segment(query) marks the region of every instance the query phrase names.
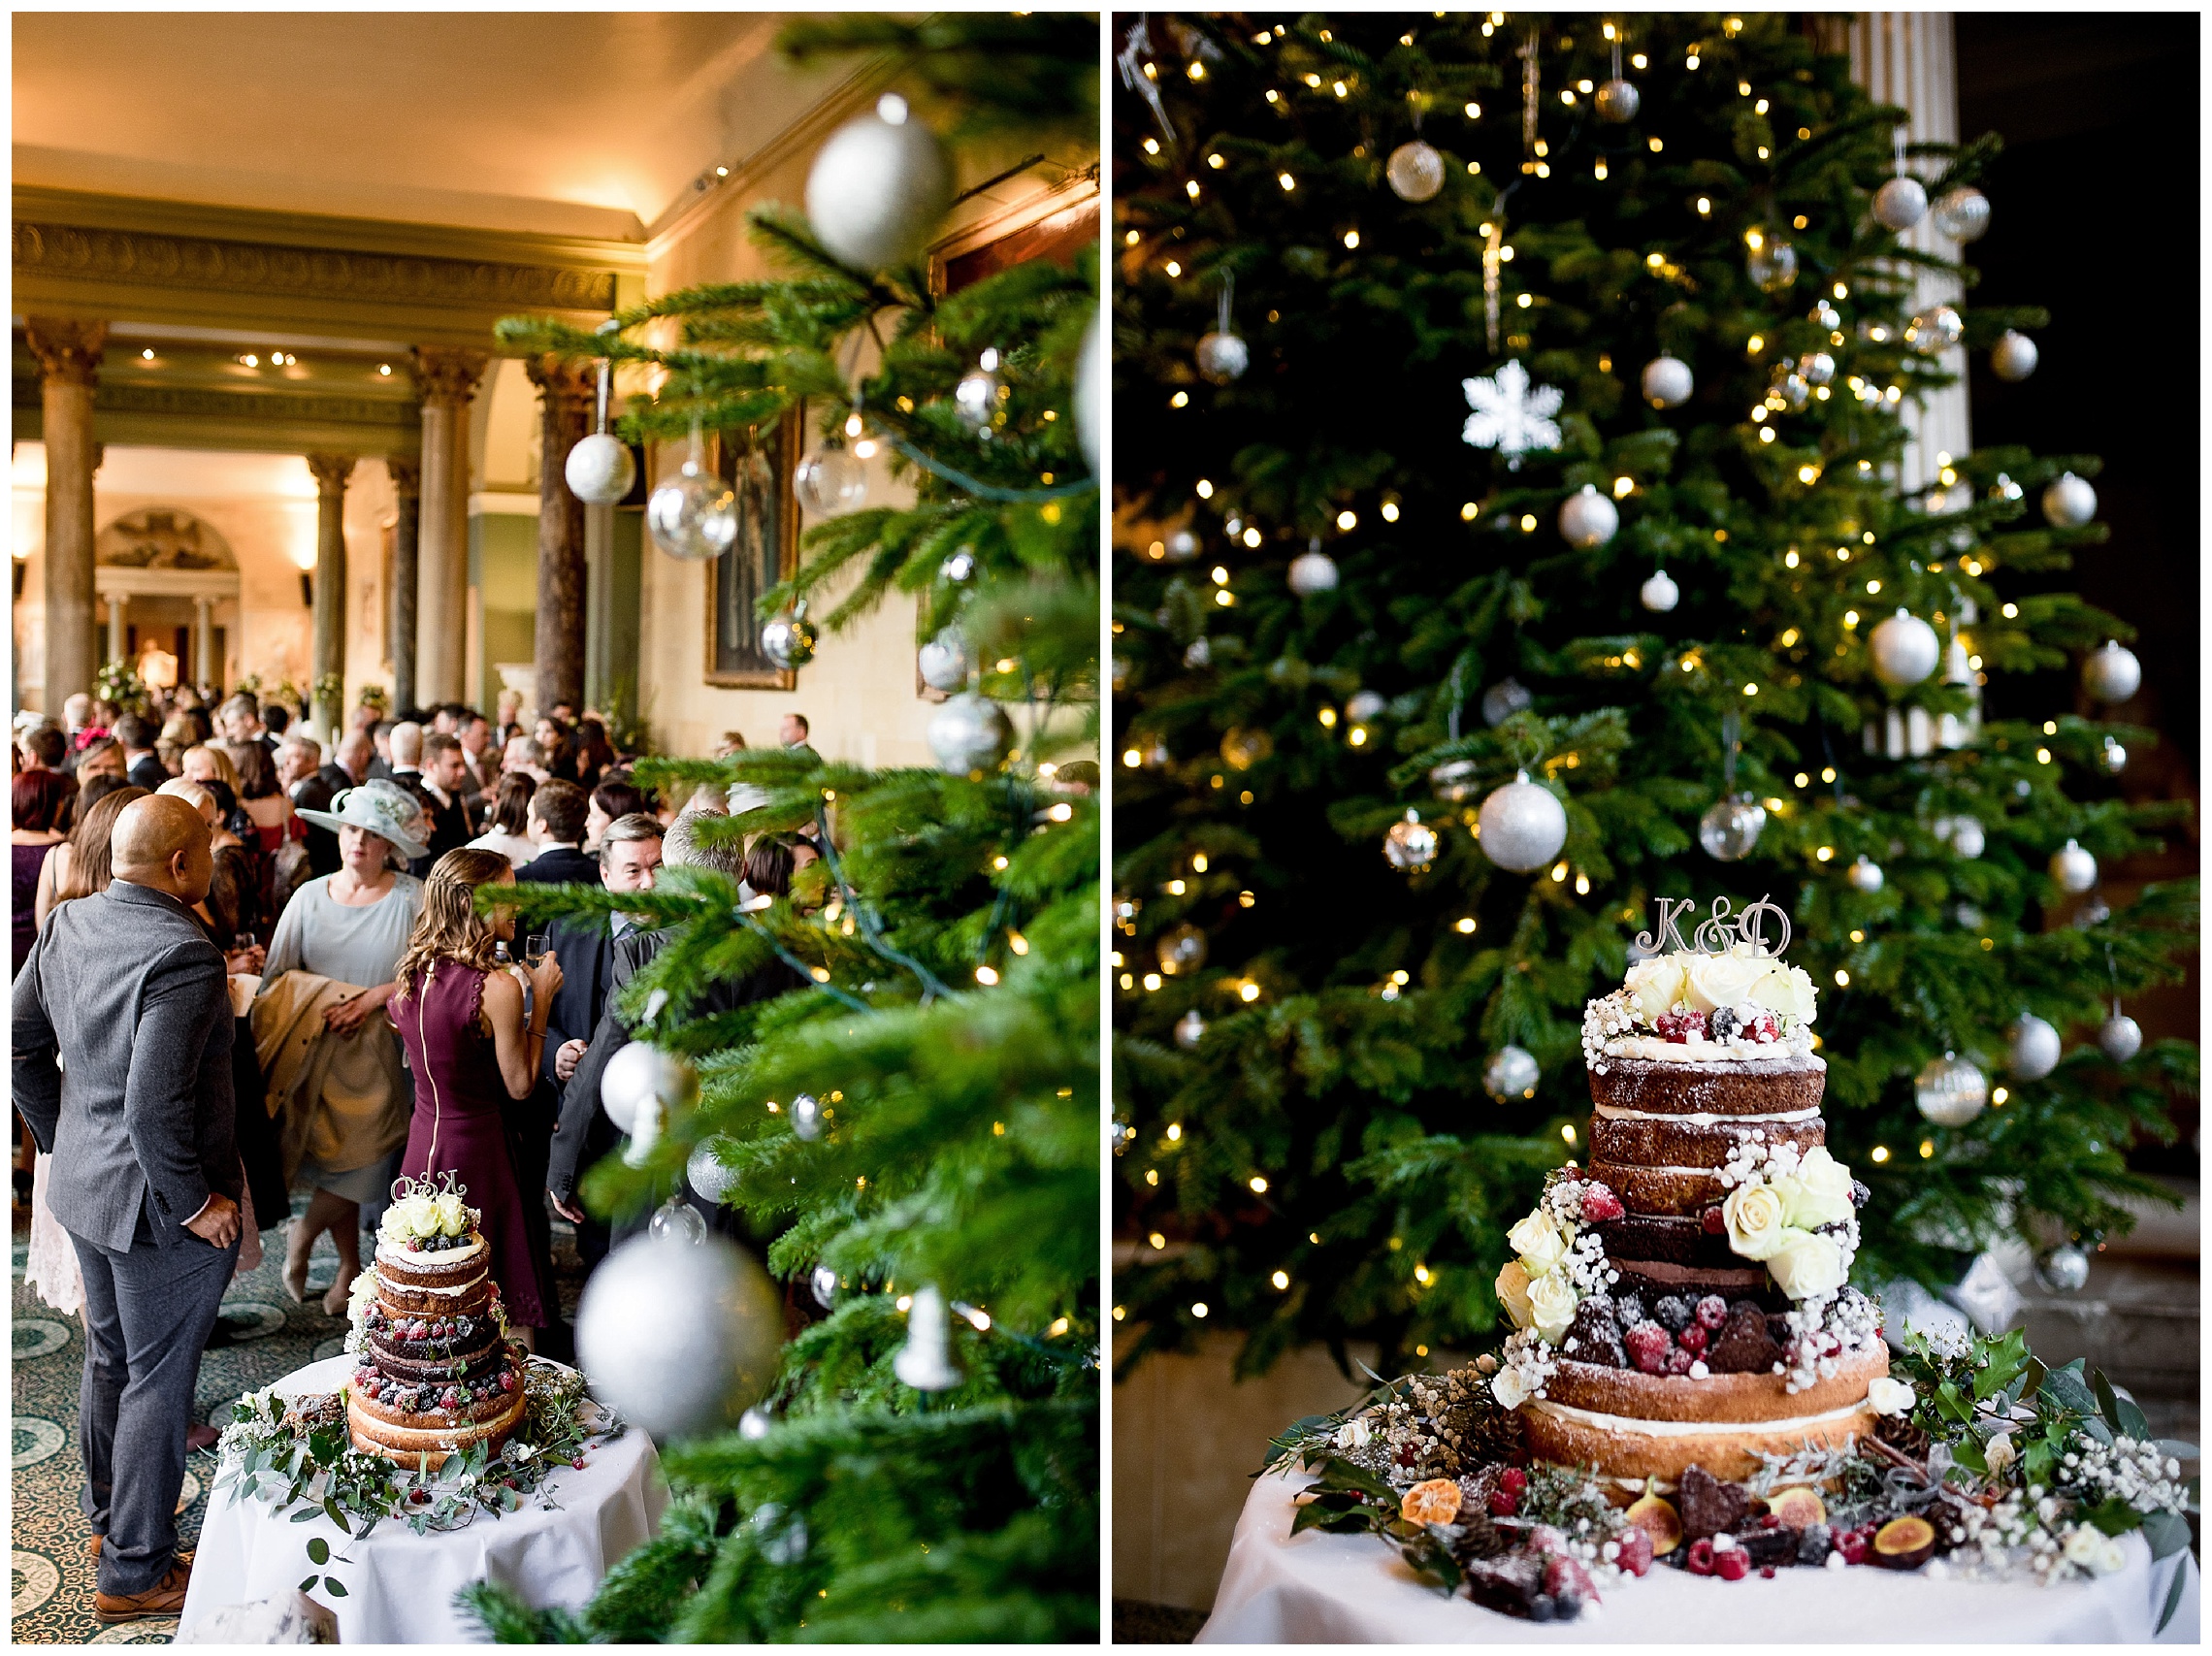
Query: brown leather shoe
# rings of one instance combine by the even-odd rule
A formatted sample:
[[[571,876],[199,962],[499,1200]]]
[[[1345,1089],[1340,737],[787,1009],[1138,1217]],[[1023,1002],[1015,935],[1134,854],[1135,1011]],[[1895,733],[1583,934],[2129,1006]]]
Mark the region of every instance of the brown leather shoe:
[[[177,1562],[158,1585],[141,1594],[117,1596],[96,1591],[94,1601],[97,1618],[104,1624],[114,1624],[138,1620],[179,1615],[184,1605],[190,1577],[191,1565],[185,1562]]]
[[[96,1563],[102,1551],[104,1538],[98,1534],[87,1538],[86,1548],[88,1557]],[[190,1565],[195,1556],[195,1550],[179,1548],[173,1554],[175,1562]]]

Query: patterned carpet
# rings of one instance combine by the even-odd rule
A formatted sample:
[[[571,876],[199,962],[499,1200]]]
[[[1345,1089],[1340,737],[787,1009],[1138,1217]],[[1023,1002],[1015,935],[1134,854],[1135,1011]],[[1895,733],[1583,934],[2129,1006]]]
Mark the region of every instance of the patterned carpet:
[[[176,1630],[173,1618],[103,1627],[93,1614],[94,1567],[83,1548],[87,1532],[78,1506],[81,1476],[76,1414],[83,1353],[83,1327],[39,1300],[22,1283],[29,1215],[24,1207],[15,1210],[12,1265],[13,1394],[11,1637],[15,1643],[168,1643]],[[322,1314],[319,1298],[336,1274],[337,1258],[328,1237],[319,1240],[310,1263],[309,1304],[293,1305],[281,1285],[282,1228],[263,1232],[263,1267],[233,1284],[223,1303],[223,1333],[203,1357],[193,1417],[218,1425],[227,1423],[229,1401],[342,1349],[346,1325]],[[215,1461],[211,1451],[191,1457],[179,1508],[179,1546],[195,1547]],[[572,1318],[582,1278],[569,1226],[554,1220],[555,1264],[566,1314]],[[305,1195],[295,1197],[295,1212],[305,1207]]]

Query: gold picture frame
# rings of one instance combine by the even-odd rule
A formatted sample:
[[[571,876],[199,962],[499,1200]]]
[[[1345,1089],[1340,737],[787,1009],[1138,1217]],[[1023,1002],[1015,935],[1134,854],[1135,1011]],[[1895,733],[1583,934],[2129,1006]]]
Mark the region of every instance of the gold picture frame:
[[[760,630],[766,617],[759,611],[758,598],[768,586],[790,579],[798,568],[798,510],[793,484],[803,437],[803,410],[794,408],[769,428],[753,433],[715,433],[706,438],[706,468],[710,473],[736,488],[740,462],[753,446],[766,458],[769,483],[760,491],[738,490],[741,521],[737,544],[706,566],[705,684],[722,688],[796,690],[797,671],[777,666],[760,651]],[[756,533],[748,520],[764,504],[767,522]]]

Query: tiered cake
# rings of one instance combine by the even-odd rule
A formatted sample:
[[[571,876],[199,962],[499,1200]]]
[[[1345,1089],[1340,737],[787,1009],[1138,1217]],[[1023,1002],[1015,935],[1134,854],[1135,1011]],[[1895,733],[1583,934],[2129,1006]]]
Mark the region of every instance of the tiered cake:
[[[442,1190],[402,1180],[380,1227],[374,1265],[353,1284],[354,1334],[346,1347],[360,1358],[347,1390],[346,1414],[353,1446],[436,1471],[449,1454],[484,1440],[496,1450],[522,1425],[526,1405],[523,1367],[527,1354],[507,1346],[477,1211],[468,1208],[448,1174]]]
[[[1769,954],[1756,926],[1763,904],[1727,923],[1725,898],[1692,949],[1681,948],[1666,906],[1659,936],[1674,945],[1632,965],[1623,988],[1589,1004],[1583,1038],[1593,1098],[1590,1168],[1555,1174],[1542,1205],[1510,1233],[1518,1257],[1500,1274],[1499,1294],[1520,1330],[1509,1340],[1492,1392],[1522,1414],[1529,1447],[1542,1459],[1593,1469],[1623,1496],[1669,1490],[1691,1465],[1730,1480],[1759,1472],[1762,1458],[1841,1446],[1871,1431],[1890,1385],[1876,1305],[1844,1283],[1858,1241],[1856,1210],[1868,1193],[1826,1151],[1820,1108],[1826,1064],[1813,1049],[1814,990],[1804,972]]]

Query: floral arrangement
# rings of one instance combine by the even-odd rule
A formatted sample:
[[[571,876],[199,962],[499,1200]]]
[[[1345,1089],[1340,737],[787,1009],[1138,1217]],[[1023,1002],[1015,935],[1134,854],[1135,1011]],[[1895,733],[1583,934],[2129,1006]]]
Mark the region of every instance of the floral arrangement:
[[[454,1173],[446,1172],[439,1181],[400,1179],[392,1186],[392,1201],[378,1226],[379,1239],[399,1250],[437,1251],[461,1247],[470,1239],[480,1219],[480,1213],[465,1204],[465,1191],[456,1185]],[[361,1288],[357,1280],[353,1290],[357,1296]]]
[[[1754,943],[1737,942],[1718,955],[1680,950],[1641,959],[1629,968],[1622,987],[1586,1004],[1582,1036],[1585,1059],[1595,1073],[1606,1074],[1608,1057],[1752,1057],[1810,1055],[1813,1045],[1810,1028],[1817,1016],[1817,990],[1805,970],[1760,952]],[[1692,1050],[1668,1055],[1668,1046]]]
[[[1413,1375],[1383,1383],[1339,1413],[1304,1418],[1275,1440],[1263,1474],[1316,1474],[1301,1495],[1292,1532],[1370,1533],[1393,1544],[1423,1580],[1503,1611],[1541,1620],[1568,1619],[1659,1563],[1729,1581],[1795,1567],[1870,1567],[2050,1583],[2115,1573],[2128,1562],[2121,1537],[2139,1529],[2156,1560],[2186,1547],[2200,1500],[2198,1480],[2180,1478],[2194,1445],[2153,1439],[2139,1410],[2080,1361],[2046,1369],[2016,1333],[1940,1346],[1911,1334],[1896,1361],[1907,1379],[1876,1381],[1870,1395],[1882,1418],[1876,1435],[1854,1445],[1766,1457],[1760,1473],[1734,1483],[1689,1468],[1672,1500],[1650,1492],[1625,1510],[1611,1507],[1591,1472],[1534,1462],[1521,1439],[1519,1417],[1498,1395],[1511,1367],[1496,1353],[1448,1375]],[[2161,1615],[2161,1630],[2180,1604],[2188,1573],[2177,1572]]]

